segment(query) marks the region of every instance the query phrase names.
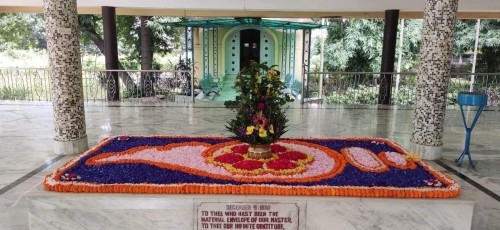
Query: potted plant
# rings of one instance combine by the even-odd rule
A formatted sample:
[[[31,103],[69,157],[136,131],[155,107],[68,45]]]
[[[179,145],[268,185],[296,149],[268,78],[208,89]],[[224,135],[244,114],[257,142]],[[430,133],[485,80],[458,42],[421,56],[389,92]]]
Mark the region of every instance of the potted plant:
[[[287,95],[283,95],[282,92],[286,87],[280,78],[280,73],[274,69],[274,66],[268,67],[265,63],[261,64],[251,60],[250,66],[246,67],[238,74],[235,87],[239,94],[236,98],[236,102],[238,106],[236,118],[228,121],[227,129],[235,135],[233,138],[242,142],[249,144],[248,156],[255,159],[264,159],[272,157],[270,145],[279,139],[286,131],[287,125],[286,126],[287,119],[283,107],[287,102],[294,101]]]

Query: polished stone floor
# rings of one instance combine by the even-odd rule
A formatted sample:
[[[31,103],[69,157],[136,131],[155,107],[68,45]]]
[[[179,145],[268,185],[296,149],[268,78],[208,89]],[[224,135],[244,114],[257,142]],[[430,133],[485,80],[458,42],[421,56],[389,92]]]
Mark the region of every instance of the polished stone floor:
[[[55,155],[52,150],[53,120],[51,103],[42,102],[16,103],[0,101],[0,229],[28,229],[26,206],[20,198],[28,191],[39,185],[46,174],[71,158],[71,156],[61,158]],[[437,170],[446,171],[459,182],[464,189],[459,199],[471,200],[477,202],[474,210],[473,229],[500,229],[500,112],[495,110],[484,111],[473,133],[471,148],[472,154],[477,163],[476,169],[469,168],[466,160],[461,167],[456,167],[453,161],[462,151],[464,140],[464,129],[458,109],[449,109],[446,114],[444,140],[444,155],[442,161],[430,162]],[[224,108],[221,103],[196,103],[194,107],[189,105],[121,104],[112,105],[94,104],[87,104],[85,108],[89,142],[91,146],[104,137],[123,134],[132,135],[229,135],[224,126],[225,122],[234,117],[236,112]],[[287,111],[289,121],[289,132],[284,136],[325,137],[335,137],[360,136],[389,138],[408,148],[412,130],[412,109],[407,107],[343,106],[327,107],[316,104],[308,104],[304,106],[293,104]]]

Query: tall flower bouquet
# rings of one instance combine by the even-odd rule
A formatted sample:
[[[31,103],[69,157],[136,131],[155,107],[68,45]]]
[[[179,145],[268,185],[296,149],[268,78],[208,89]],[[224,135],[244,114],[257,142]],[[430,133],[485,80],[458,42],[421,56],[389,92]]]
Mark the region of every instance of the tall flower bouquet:
[[[286,88],[285,84],[281,81],[279,72],[274,70],[274,66],[271,67],[252,61],[249,67],[244,68],[237,77],[235,87],[240,94],[236,98],[238,109],[236,117],[228,122],[227,129],[235,135],[233,138],[246,143],[250,144],[250,151],[257,145],[268,145],[276,141],[282,135],[286,132],[286,125],[287,119],[284,111],[282,107],[288,102],[293,100],[287,95],[282,95],[282,90]]]

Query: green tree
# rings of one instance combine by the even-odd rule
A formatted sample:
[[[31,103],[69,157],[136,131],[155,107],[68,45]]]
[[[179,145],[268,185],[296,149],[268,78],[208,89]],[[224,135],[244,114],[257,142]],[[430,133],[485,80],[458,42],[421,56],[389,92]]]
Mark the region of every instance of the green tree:
[[[140,62],[140,66],[141,70],[148,70],[159,69],[159,64],[155,63],[153,57],[155,53],[162,55],[172,52],[173,49],[180,46],[181,37],[183,33],[183,29],[170,26],[165,23],[178,21],[178,18],[141,16],[140,17],[130,16],[118,16],[117,21],[118,27],[117,31],[124,50],[128,53],[127,60],[132,68]],[[141,75],[140,85],[143,90],[146,86],[146,81],[150,79],[151,75],[144,72]]]
[[[404,72],[416,72],[418,67],[419,59],[419,55],[421,43],[423,19],[405,19],[405,27],[403,33],[403,43],[401,71]],[[398,41],[396,52],[398,52],[399,48],[399,43]],[[400,37],[400,31],[399,31],[397,36]]]
[[[151,70],[153,65],[153,53],[163,54],[170,53],[174,48],[179,46],[182,29],[176,28],[163,25],[164,22],[176,20],[177,19],[162,17],[153,17],[117,16],[117,36],[119,40],[120,53],[124,54],[128,57],[119,61],[119,69],[131,68],[136,69],[141,62],[140,68],[144,70]],[[95,15],[79,15],[79,24],[83,42],[92,41],[104,55],[104,41],[102,37],[103,33],[102,28],[102,17]],[[133,82],[129,75],[125,73],[120,75],[121,79],[126,82]],[[144,85],[144,79],[142,76],[141,83],[141,89]],[[127,90],[134,90],[135,87]]]
[[[332,71],[372,72],[373,71],[379,71],[380,67],[381,52],[382,48],[383,24],[383,20],[351,19],[330,19],[330,25],[331,29],[328,29],[328,35],[325,46],[325,66],[327,70]]]
[[[0,13],[0,34],[0,50],[15,49],[46,48],[45,32],[44,28],[43,15],[41,14],[10,13]]]
[[[372,72],[380,72],[381,61],[384,21],[380,19],[331,19],[325,46],[325,66],[328,71]],[[405,20],[402,71],[414,71],[418,60],[418,54],[420,47],[422,20]],[[318,43],[316,46],[316,52],[320,51]]]
[[[481,22],[478,45],[478,51],[476,67],[476,73],[494,73],[500,71],[500,20],[481,20]],[[454,40],[454,55],[457,56],[473,52],[476,32],[476,20],[458,20],[457,23]]]
[[[143,64],[150,67],[143,67],[140,69],[152,69],[152,65],[155,65],[152,52],[162,55],[170,53],[175,49],[179,48],[184,30],[183,28],[175,27],[168,25],[169,22],[173,22],[182,20],[178,18],[166,17],[158,17],[142,16],[138,17],[132,16],[117,16],[117,32],[122,47],[122,51],[127,54],[127,58],[131,65],[130,67],[136,67],[143,61],[139,61],[144,57],[146,60]]]

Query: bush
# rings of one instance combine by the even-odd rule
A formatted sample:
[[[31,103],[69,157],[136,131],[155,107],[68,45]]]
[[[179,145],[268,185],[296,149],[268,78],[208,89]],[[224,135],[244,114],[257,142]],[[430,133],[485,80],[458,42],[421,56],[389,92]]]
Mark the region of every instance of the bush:
[[[367,86],[361,85],[357,88],[349,87],[344,94],[340,94],[334,91],[330,92],[330,96],[326,96],[326,102],[330,104],[376,104],[378,101],[378,86]]]
[[[413,105],[415,104],[416,96],[416,89],[408,88],[399,88],[399,90],[396,94],[396,92],[393,92],[392,97],[392,104],[401,105]]]
[[[134,98],[138,98],[142,97],[142,92],[140,88],[136,88],[138,89],[125,89],[123,92],[123,96],[125,99]]]
[[[346,91],[343,93],[335,91],[331,91],[329,96],[326,96],[326,102],[330,104],[378,104],[379,86],[368,86],[360,85],[356,88],[352,87],[348,87]],[[405,87],[400,89],[397,93],[393,91],[392,96],[392,104],[399,105],[414,105],[416,101],[416,89]],[[458,94],[459,92],[468,91],[467,85],[462,83],[450,82],[447,95],[447,105],[453,105],[457,104]],[[500,99],[500,91],[489,90],[488,95],[496,100]]]
[[[26,99],[27,96],[25,91],[23,89],[15,88],[4,86],[4,87],[0,89],[0,99],[3,100],[22,100]]]

